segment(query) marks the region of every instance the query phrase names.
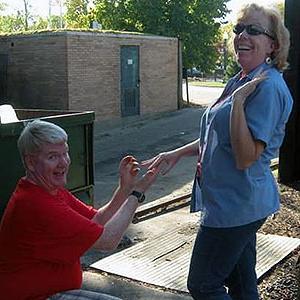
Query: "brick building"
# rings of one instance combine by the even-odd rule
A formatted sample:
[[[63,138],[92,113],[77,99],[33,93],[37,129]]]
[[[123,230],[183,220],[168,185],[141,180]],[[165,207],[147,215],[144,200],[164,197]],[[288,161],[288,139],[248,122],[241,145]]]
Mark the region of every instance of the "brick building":
[[[177,38],[125,33],[107,33],[92,31],[88,32],[72,31],[62,31],[58,32],[45,32],[27,35],[18,35],[0,36],[0,104],[9,103],[18,108],[28,108],[68,110],[82,111],[87,110],[95,110],[96,120],[156,112],[176,110],[178,106],[178,101],[181,97],[180,70],[180,59],[178,42]]]

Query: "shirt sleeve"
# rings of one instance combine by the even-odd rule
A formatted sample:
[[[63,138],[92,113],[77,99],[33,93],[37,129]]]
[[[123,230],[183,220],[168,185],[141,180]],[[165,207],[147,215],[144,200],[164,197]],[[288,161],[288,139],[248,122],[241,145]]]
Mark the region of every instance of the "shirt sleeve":
[[[246,121],[251,132],[255,140],[261,140],[267,145],[270,140],[279,121],[282,113],[282,106],[280,94],[271,80],[264,80],[248,98],[245,104]]]
[[[68,203],[72,209],[73,209],[82,215],[89,219],[92,219],[97,212],[97,210],[91,206],[87,205],[81,201],[72,194],[67,190],[64,191],[65,195],[65,198],[68,199]]]
[[[53,199],[52,195],[35,195],[33,201],[30,201],[31,207],[27,209],[27,213],[33,218],[32,225],[28,227],[31,232],[24,232],[25,243],[28,242],[32,251],[32,256],[39,260],[45,260],[54,263],[58,263],[71,264],[78,260],[95,242],[103,232],[103,226],[97,224],[91,221],[89,217],[72,208],[64,199]]]

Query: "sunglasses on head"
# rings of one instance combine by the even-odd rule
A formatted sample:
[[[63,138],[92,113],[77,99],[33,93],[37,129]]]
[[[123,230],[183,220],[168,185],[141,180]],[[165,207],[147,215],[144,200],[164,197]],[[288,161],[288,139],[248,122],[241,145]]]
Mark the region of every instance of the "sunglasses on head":
[[[261,27],[257,25],[252,24],[248,25],[246,25],[242,23],[239,23],[234,26],[233,31],[235,34],[239,34],[243,32],[245,30],[250,35],[259,35],[263,34],[267,36],[273,40],[275,40],[275,38],[268,30]]]

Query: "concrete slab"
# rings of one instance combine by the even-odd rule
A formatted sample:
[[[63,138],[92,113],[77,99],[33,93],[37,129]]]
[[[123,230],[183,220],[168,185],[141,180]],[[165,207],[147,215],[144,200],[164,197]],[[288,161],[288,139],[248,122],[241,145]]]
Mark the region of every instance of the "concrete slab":
[[[129,248],[97,262],[91,265],[93,268],[113,274],[138,281],[166,288],[180,292],[188,292],[186,285],[192,248],[196,235],[196,230],[192,230],[183,227],[181,230],[174,229],[169,231],[165,231],[163,235],[137,244]],[[262,276],[295,249],[300,245],[300,239],[271,235],[257,234],[257,265],[256,267],[258,279]]]
[[[152,286],[147,284],[119,277],[119,276],[110,275],[103,272],[84,272],[84,281],[83,288],[93,291],[105,293],[118,297],[124,300],[188,300],[192,300],[192,297],[185,293],[177,293],[170,290]]]

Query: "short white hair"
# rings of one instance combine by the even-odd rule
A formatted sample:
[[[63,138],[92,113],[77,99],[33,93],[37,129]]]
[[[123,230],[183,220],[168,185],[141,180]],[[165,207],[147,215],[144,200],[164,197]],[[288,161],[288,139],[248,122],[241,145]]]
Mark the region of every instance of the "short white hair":
[[[64,129],[53,123],[48,122],[40,120],[35,120],[26,124],[25,128],[22,131],[18,140],[18,147],[21,157],[24,163],[24,157],[28,154],[32,154],[38,152],[44,144],[48,143],[55,144],[63,143],[68,141],[68,136]]]

